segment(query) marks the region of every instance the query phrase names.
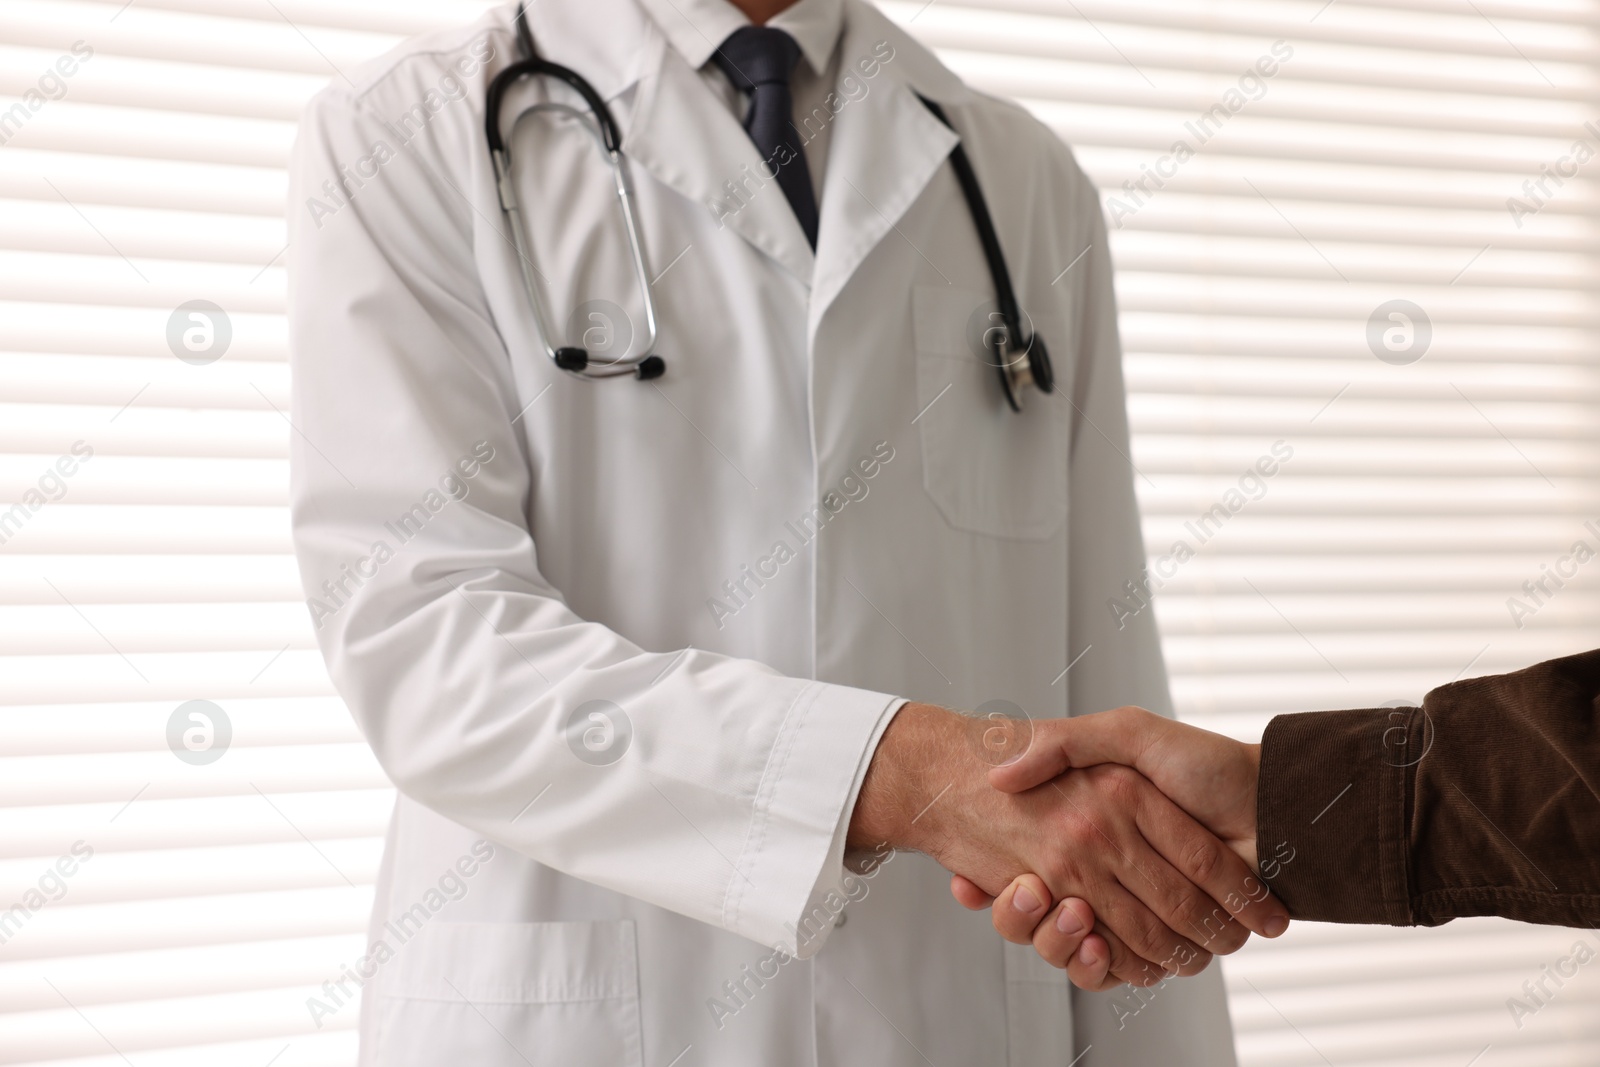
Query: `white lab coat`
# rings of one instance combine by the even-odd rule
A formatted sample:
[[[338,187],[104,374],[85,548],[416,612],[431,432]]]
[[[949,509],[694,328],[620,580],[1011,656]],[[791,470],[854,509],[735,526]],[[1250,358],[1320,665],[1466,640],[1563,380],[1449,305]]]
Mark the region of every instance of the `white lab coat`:
[[[327,88],[309,108],[296,149],[292,195],[293,519],[300,568],[331,675],[400,793],[379,881],[370,955],[350,968],[364,983],[361,1063],[778,1067],[1063,1065],[1092,1043],[1089,1065],[1233,1064],[1231,1031],[1217,970],[1144,999],[1073,996],[1063,976],[956,906],[935,863],[901,854],[858,881],[841,868],[842,833],[870,750],[903,697],[968,709],[1002,698],[1039,717],[1169,700],[1151,614],[1118,628],[1106,602],[1142,565],[1109,260],[1097,197],[1063,144],[1021,109],[974,93],[868,3],[847,2],[844,70],[875,53],[883,61],[834,120],[815,256],[775,184],[730,213],[724,183],[760,167],[754,144],[633,0],[544,0],[530,9],[541,52],[586,74],[614,109],[629,153],[669,371],[659,382],[575,380],[543,357],[498,206],[481,123],[488,79],[515,57],[508,7],[463,30],[425,36]],[[585,301],[608,301],[641,320],[609,178],[594,145],[568,122],[534,119],[512,144],[524,150],[518,185],[546,298],[560,327],[603,344],[606,322],[573,314]],[[1024,306],[1054,355],[1059,390],[1014,416],[966,338],[991,282],[947,156],[955,140],[912,93],[944,103],[979,173]],[[557,87],[513,90],[507,116],[534,99],[574,99]]]

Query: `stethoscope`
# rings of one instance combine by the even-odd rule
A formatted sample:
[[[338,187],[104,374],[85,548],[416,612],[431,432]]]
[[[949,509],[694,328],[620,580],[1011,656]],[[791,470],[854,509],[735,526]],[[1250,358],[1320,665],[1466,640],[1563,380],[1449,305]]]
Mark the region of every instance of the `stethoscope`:
[[[507,220],[518,256],[521,276],[546,356],[558,367],[582,378],[599,379],[628,375],[647,381],[665,373],[665,360],[653,351],[658,333],[643,243],[633,205],[633,195],[619,130],[605,102],[587,80],[573,70],[538,57],[523,7],[519,2],[515,23],[521,58],[492,79],[487,92],[485,126],[501,209]],[[638,355],[597,362],[581,345],[552,345],[554,334],[534,276],[535,271],[515,191],[513,162],[501,129],[501,107],[507,91],[516,81],[529,76],[551,76],[568,84],[585,100],[593,122],[591,130],[611,169],[644,311],[645,333]],[[1031,384],[1045,394],[1054,391],[1053,368],[1043,339],[1036,333],[1023,334],[1021,312],[987,204],[967,155],[958,140],[949,157],[980,240],[996,296],[996,307],[1003,329],[983,330],[981,343],[992,353],[1006,399],[1013,410],[1021,412],[1022,390]],[[578,109],[558,103],[539,103],[524,109],[513,122],[513,127],[534,112],[553,111],[570,114],[591,128]],[[941,107],[929,99],[918,97],[946,127],[955,130]]]

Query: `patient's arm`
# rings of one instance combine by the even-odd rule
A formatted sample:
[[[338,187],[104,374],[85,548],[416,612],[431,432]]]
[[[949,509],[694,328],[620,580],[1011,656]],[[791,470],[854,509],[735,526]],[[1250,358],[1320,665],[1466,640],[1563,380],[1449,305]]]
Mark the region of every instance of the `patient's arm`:
[[[1452,683],[1429,692],[1421,708],[1385,708],[1282,715],[1271,721],[1258,748],[1131,708],[1080,718],[1052,744],[990,773],[993,784],[1007,792],[1100,760],[1129,763],[1243,855],[1246,851],[1294,918],[1353,923],[1436,925],[1458,916],[1495,915],[1536,923],[1590,927],[1600,922],[1600,720],[1600,650],[1505,674]],[[1082,938],[1068,972],[1079,986],[1097,988],[1106,981],[1097,933]],[[1012,888],[995,901],[995,926],[1018,941],[1022,918],[1001,908]],[[954,879],[951,892],[969,908],[989,903],[975,887]]]
[[[1271,884],[1296,917],[1336,922],[1434,926],[1460,916],[1495,915],[1533,923],[1583,927],[1600,924],[1600,653],[1592,651],[1505,674],[1455,682],[1427,693],[1422,708],[1380,709],[1287,715],[1274,719],[1263,736],[1257,847],[1293,856]]]

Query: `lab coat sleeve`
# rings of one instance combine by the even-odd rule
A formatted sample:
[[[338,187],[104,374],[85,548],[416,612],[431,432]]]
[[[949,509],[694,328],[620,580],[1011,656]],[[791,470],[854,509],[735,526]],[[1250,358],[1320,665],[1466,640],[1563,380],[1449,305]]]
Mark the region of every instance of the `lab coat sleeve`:
[[[1154,610],[1149,601],[1145,551],[1134,484],[1140,477],[1132,452],[1113,277],[1106,225],[1096,190],[1072,160],[1064,146],[1056,145],[1072,185],[1075,225],[1089,248],[1074,281],[1069,322],[1074,322],[1077,359],[1071,384],[1073,409],[1069,472],[1069,659],[1083,655],[1069,673],[1071,714],[1086,714],[1134,703],[1169,717],[1173,714],[1166,670]],[[1130,593],[1129,582],[1142,599],[1144,606]]]
[[[330,674],[388,775],[405,794],[449,818],[564,873],[803,957],[815,952],[827,934],[796,938],[815,897],[840,878],[840,832],[873,744],[901,702],[889,695],[783,676],[760,663],[694,650],[647,652],[613,630],[577,616],[540,572],[525,513],[531,478],[507,356],[479,278],[474,242],[502,239],[475,116],[434,125],[405,142],[359,94],[331,87],[313,102],[300,129],[291,177],[292,522],[302,580]]]

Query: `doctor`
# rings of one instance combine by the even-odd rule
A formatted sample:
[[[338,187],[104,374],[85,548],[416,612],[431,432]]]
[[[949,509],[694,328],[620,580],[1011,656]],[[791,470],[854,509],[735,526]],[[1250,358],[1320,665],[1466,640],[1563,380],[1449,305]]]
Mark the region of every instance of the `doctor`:
[[[1120,631],[1101,605],[1143,566],[1106,242],[1096,194],[1058,139],[1019,108],[976,94],[863,0],[748,4],[763,30],[723,0],[540,0],[527,15],[538,54],[582,74],[617,123],[645,269],[640,286],[627,227],[583,97],[555,78],[516,79],[502,101],[515,221],[504,214],[484,129],[489,84],[520,57],[513,8],[496,9],[471,28],[422,37],[328,87],[308,109],[293,162],[290,318],[294,379],[293,526],[307,599],[330,673],[400,795],[388,835],[367,952],[348,971],[362,988],[361,1063],[947,1067],[1091,1064],[1233,1064],[1229,1016],[1217,972],[1147,991],[1080,995],[1029,947],[1008,944],[948,899],[939,862],[993,894],[1022,872],[1040,873],[1061,916],[1043,952],[1061,964],[1085,935],[1069,895],[1093,905],[1119,980],[1190,972],[1285,918],[1239,860],[1130,770],[1079,771],[1015,798],[989,788],[985,771],[1028,739],[991,737],[945,707],[1052,718],[1130,703],[1167,709],[1165,670],[1148,612]],[[1013,412],[985,348],[997,288],[951,160],[957,132],[983,187],[1027,324],[1054,357],[1054,391],[1030,385]],[[585,376],[635,364],[652,347],[663,375]]]

